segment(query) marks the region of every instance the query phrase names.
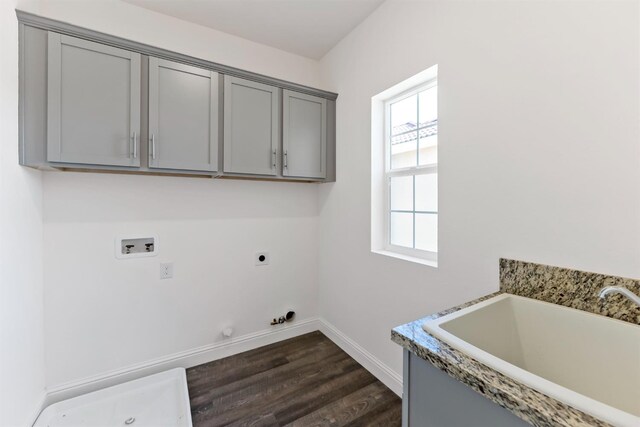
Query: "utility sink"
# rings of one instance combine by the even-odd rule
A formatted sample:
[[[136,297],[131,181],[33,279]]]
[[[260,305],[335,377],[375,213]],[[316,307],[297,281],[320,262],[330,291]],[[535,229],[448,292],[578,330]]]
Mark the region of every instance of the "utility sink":
[[[640,326],[574,309],[510,294],[502,294],[463,309],[424,323],[423,330],[478,361],[533,389],[615,426],[627,427],[640,427]]]

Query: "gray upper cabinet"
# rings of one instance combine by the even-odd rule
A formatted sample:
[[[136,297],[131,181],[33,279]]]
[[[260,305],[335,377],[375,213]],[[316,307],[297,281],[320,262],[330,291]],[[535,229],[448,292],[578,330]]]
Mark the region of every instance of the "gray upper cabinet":
[[[48,32],[47,109],[47,161],[80,164],[136,167],[140,165],[139,145],[140,127],[140,54],[56,33]]]
[[[149,132],[148,151],[150,168],[201,171],[218,171],[218,76],[217,72],[152,57],[149,60]]]
[[[44,170],[86,170],[125,173],[144,173],[312,182],[334,182],[336,178],[336,94],[129,40],[16,10],[18,19],[19,63],[19,161],[21,165]]]
[[[279,122],[279,88],[231,76],[225,76],[224,93],[224,172],[245,174],[272,175],[277,175],[279,136],[278,126]]]
[[[327,144],[327,106],[324,98],[299,93],[284,89],[283,94],[283,175],[290,177],[313,178],[326,178]]]

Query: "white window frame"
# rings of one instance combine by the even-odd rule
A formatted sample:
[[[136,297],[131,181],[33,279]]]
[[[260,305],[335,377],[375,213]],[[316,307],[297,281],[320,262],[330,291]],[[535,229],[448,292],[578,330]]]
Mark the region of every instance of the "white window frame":
[[[426,174],[438,173],[438,164],[417,165],[412,167],[391,170],[391,105],[395,103],[436,86],[438,82],[436,77],[384,101],[384,162],[385,166],[384,175],[384,194],[383,198],[384,204],[384,247],[385,251],[403,256],[418,258],[435,263],[437,263],[438,252],[405,247],[391,244],[390,216],[391,214],[390,195],[391,179],[393,177],[425,175]],[[413,239],[415,247],[415,181],[414,184],[414,193],[413,197],[414,209],[406,212],[413,213]],[[416,143],[419,157],[419,138]],[[419,123],[419,102],[417,108],[417,115]],[[414,132],[419,132],[419,127]]]

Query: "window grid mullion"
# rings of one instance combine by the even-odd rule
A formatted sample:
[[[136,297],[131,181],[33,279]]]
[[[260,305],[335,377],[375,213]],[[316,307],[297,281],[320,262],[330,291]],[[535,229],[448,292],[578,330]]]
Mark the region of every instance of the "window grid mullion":
[[[420,163],[420,139],[419,130],[420,129],[416,130],[416,167],[421,164]],[[417,128],[421,127],[420,126],[419,116],[420,112],[420,105],[419,100],[420,92],[416,94],[416,114],[417,112],[416,120]],[[414,177],[414,182],[415,180],[415,175]],[[415,237],[414,240],[415,242]]]
[[[390,170],[386,172],[386,176],[389,177],[410,176],[417,175],[424,175],[432,173],[438,173],[437,163],[432,165],[424,166],[417,168],[409,168],[398,170]]]
[[[436,215],[439,213],[436,211],[432,211],[412,210],[392,209],[390,209],[389,212],[396,213],[410,213],[414,212],[417,214],[423,214]]]
[[[412,217],[413,221],[412,230],[413,239],[412,242],[412,246],[415,250],[416,240],[416,234],[415,229],[416,219],[416,215],[415,211],[416,207],[415,198],[416,194],[415,187],[415,175],[413,175],[412,180],[413,184],[412,189],[413,187],[413,196]]]
[[[391,214],[392,210],[391,209],[391,177],[388,177],[387,183],[388,205],[388,214],[387,212],[388,220],[388,237],[387,235],[388,244],[392,243],[391,237],[392,239],[392,232],[391,225],[392,221]]]
[[[413,238],[413,249],[417,248],[416,247],[416,175],[414,174],[412,179],[413,183],[413,210],[412,214],[413,220],[412,230]],[[420,165],[420,131],[416,129],[416,167]],[[419,129],[420,121],[419,117],[420,113],[420,106],[419,99],[420,93],[416,93],[416,124]]]
[[[391,133],[391,138],[393,138],[415,132],[419,132],[421,130],[427,129],[431,126],[428,125],[420,127],[418,124],[418,127],[415,129],[413,129],[405,131],[395,134]]]
[[[387,174],[387,181],[388,209],[387,216],[388,220],[387,229],[387,244],[392,244],[392,229],[391,198],[391,176]],[[392,104],[389,104],[388,127],[388,166],[390,170],[393,168],[392,143],[391,144],[392,138],[393,108],[391,108]]]
[[[389,104],[388,111],[389,112],[388,117],[388,130],[387,128],[388,136],[388,164],[389,170],[393,169],[392,144],[392,127],[393,119],[392,114],[393,109],[391,108],[392,104]]]

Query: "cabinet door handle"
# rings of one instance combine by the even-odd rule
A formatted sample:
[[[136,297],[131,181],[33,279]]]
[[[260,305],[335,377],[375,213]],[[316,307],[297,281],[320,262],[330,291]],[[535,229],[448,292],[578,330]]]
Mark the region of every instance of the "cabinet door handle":
[[[288,168],[288,154],[286,150],[284,152],[284,168]]]
[[[277,150],[273,150],[272,157],[272,164],[274,170],[276,168],[277,160]]]
[[[152,134],[151,139],[151,155],[153,160],[157,159],[156,158],[156,151],[155,138],[155,134]]]
[[[133,158],[136,159],[137,157],[137,135],[135,131],[133,133]]]

